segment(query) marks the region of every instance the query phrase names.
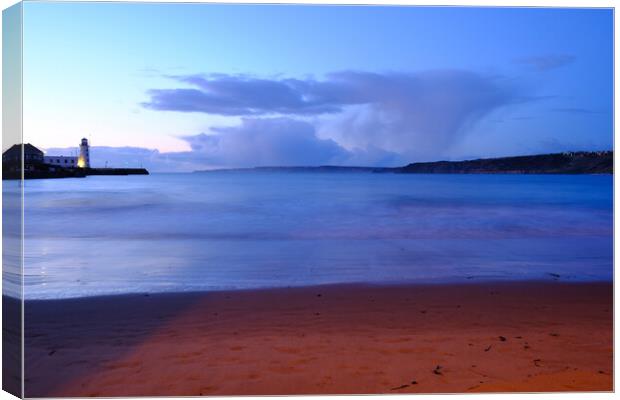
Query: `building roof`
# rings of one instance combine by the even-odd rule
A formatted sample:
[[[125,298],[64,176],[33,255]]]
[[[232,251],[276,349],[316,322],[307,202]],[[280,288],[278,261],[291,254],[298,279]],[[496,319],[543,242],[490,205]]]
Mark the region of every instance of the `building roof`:
[[[38,154],[43,155],[43,151],[42,151],[31,144],[30,143],[26,143],[24,146],[24,154]]]
[[[17,157],[21,156],[21,148],[22,144],[15,144],[3,153],[4,156],[12,156]],[[23,148],[24,154],[34,154],[38,155],[43,156],[43,152],[39,149],[29,143],[25,143],[27,144],[23,144]]]

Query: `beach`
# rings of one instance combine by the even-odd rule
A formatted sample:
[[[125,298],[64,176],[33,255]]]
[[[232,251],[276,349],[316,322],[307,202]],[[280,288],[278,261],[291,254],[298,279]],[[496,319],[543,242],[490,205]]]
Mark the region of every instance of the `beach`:
[[[578,391],[613,391],[613,287],[611,283],[567,283],[560,281],[539,282],[479,282],[453,284],[368,285],[362,284],[330,285],[290,288],[184,293],[134,294],[54,300],[27,300],[25,304],[25,372],[27,397],[59,396],[254,395],[503,392]]]

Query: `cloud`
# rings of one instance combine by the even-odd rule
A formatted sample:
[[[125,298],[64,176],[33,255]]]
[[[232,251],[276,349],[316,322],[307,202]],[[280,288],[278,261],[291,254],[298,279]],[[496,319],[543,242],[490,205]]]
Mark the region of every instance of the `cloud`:
[[[229,116],[241,116],[275,114],[316,114],[341,112],[341,104],[335,102],[329,98],[322,95],[312,88],[318,83],[293,79],[277,80],[260,79],[238,75],[214,74],[207,77],[201,75],[179,76],[172,76],[175,80],[188,84],[194,88],[164,89],[154,89],[149,91],[150,101],[141,104],[146,108],[167,111],[196,112]]]
[[[436,70],[414,73],[378,73],[347,71],[328,74],[323,81],[311,79],[264,79],[242,75],[231,75],[221,74],[174,76],[169,77],[191,88],[163,89],[153,89],[148,91],[149,101],[143,102],[142,106],[149,109],[165,111],[194,112],[230,116],[281,115],[314,115],[340,113],[347,106],[366,104],[388,105],[425,96],[430,92],[443,92],[465,88],[472,91],[468,98],[479,98],[485,95],[492,95],[501,88],[494,86],[501,80],[497,77],[481,75],[470,71],[454,70]]]
[[[409,157],[433,158],[449,147],[463,135],[478,121],[500,107],[533,100],[522,93],[509,78],[463,70],[431,70],[411,73],[381,73],[346,71],[328,74],[323,80],[309,79],[265,79],[242,75],[229,75],[223,74],[172,76],[171,78],[189,87],[174,89],[153,89],[148,92],[150,100],[141,104],[148,109],[184,112],[198,112],[217,115],[251,117],[263,116],[314,118],[321,136],[331,138],[347,149],[374,149]],[[219,130],[223,135],[230,132]]]
[[[339,75],[338,79],[347,83],[372,101],[362,105],[352,106],[345,112],[326,123],[332,133],[345,145],[366,148],[370,146],[397,153],[411,160],[428,160],[440,157],[467,134],[476,123],[496,110],[509,105],[530,101],[511,80],[498,76],[490,76],[462,70],[438,70],[411,74],[395,74],[385,75],[361,73],[347,73]]]
[[[331,139],[318,138],[314,125],[308,122],[285,118],[244,118],[239,126],[211,128],[211,133],[182,137],[190,144],[193,154],[208,165],[231,167],[278,166],[358,165],[393,165],[401,161],[397,155],[373,147],[346,149]]]
[[[534,116],[533,116],[517,116],[510,119],[518,121],[533,120],[538,118]]]
[[[564,54],[557,54],[553,55],[537,56],[521,58],[516,60],[517,63],[526,65],[531,67],[539,71],[546,71],[558,68],[571,63],[575,61],[576,57],[572,55]]]
[[[334,141],[329,139],[321,139],[317,137],[313,125],[306,122],[286,118],[266,119],[245,118],[239,126],[212,128],[213,134],[203,134],[183,137],[191,146],[193,152],[201,157],[207,165],[232,166],[239,167],[270,166],[290,166],[330,164],[348,158],[348,152]]]
[[[191,151],[162,153],[157,150],[132,147],[92,147],[91,152],[91,164],[95,167],[144,167],[154,172],[185,172],[204,169],[270,166],[305,166],[338,165],[361,166],[369,165],[386,166],[402,165],[406,162],[397,155],[375,148],[358,149],[348,150],[330,139],[319,138],[313,125],[307,122],[286,118],[244,118],[239,125],[235,126],[211,128],[209,133],[203,133],[180,137],[190,145]],[[47,150],[47,154],[66,155],[76,152],[74,148],[54,148]]]
[[[560,113],[575,114],[579,115],[588,114],[602,114],[600,113],[602,112],[584,108],[552,108],[551,111]]]

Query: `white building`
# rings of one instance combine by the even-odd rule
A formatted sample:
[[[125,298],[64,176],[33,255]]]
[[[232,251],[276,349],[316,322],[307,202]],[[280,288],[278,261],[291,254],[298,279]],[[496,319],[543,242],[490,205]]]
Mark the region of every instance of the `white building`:
[[[79,148],[79,156],[43,156],[43,162],[50,165],[57,166],[65,168],[90,168],[89,147],[88,141],[85,137],[81,141]]]
[[[44,156],[44,163],[46,164],[63,167],[69,168],[73,168],[77,167],[78,163],[78,157],[64,156]]]

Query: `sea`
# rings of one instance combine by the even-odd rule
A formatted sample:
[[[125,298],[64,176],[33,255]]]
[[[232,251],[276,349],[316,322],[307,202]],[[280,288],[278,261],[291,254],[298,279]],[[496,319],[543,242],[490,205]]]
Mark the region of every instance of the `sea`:
[[[609,175],[431,175],[358,172],[274,171],[249,170],[139,176],[92,176],[85,178],[30,180],[24,182],[23,296],[27,299],[52,299],[135,293],[181,292],[286,287],[342,283],[396,284],[407,283],[468,283],[495,281],[611,281],[613,277],[613,177]],[[14,269],[4,267],[4,295],[19,296],[21,291]],[[15,195],[19,182],[5,181],[4,196]]]

